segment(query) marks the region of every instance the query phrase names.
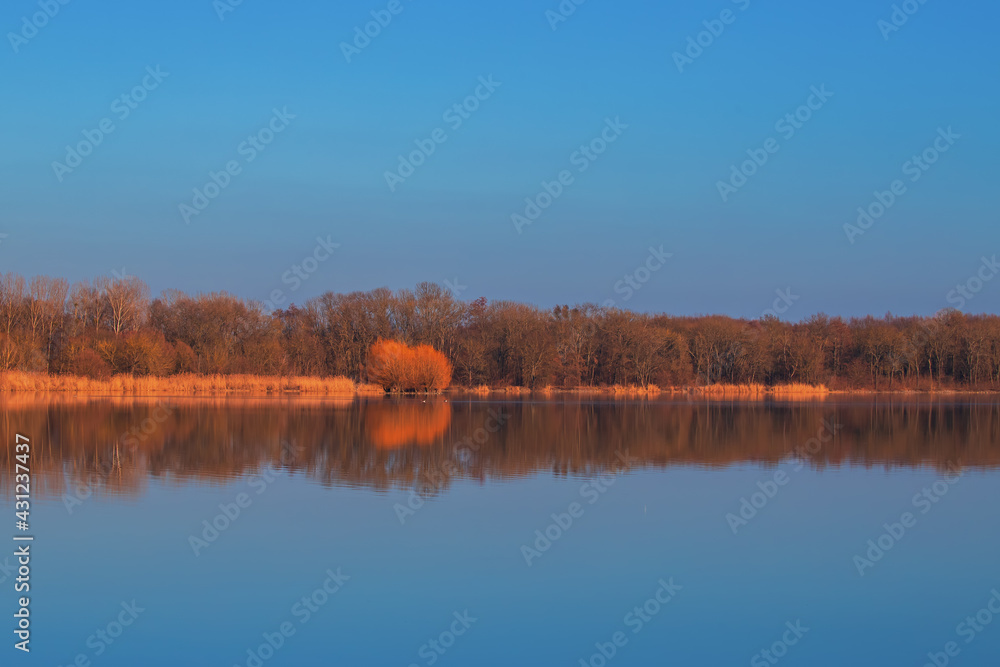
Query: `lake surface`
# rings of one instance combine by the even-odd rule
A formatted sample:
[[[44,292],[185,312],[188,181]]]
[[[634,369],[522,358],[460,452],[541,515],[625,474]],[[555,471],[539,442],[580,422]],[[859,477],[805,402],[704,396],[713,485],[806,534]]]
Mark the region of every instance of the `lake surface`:
[[[840,399],[810,402],[515,400],[130,399],[1,397],[7,465],[0,482],[1,537],[14,546],[14,433],[31,437],[31,654],[18,652],[8,629],[3,665],[444,665],[962,665],[1000,665],[1000,404],[989,398]],[[16,610],[12,546],[0,551],[4,614]]]

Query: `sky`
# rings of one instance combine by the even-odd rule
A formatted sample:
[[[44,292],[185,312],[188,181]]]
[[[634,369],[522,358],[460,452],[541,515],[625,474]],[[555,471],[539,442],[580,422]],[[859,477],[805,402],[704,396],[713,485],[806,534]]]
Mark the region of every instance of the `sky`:
[[[592,302],[651,312],[758,317],[769,309],[793,321],[821,311],[833,315],[930,314],[959,302],[948,297],[962,284],[964,312],[996,312],[1000,299],[992,258],[1000,249],[996,193],[1000,56],[994,40],[1000,8],[989,2],[843,0],[836,3],[745,0],[712,0],[669,3],[635,0],[460,2],[456,0],[355,0],[337,3],[300,0],[176,0],[168,4],[115,0],[8,0],[0,10],[0,119],[0,272],[62,276],[72,281],[125,273],[143,278],[153,290],[227,291],[245,298],[301,303],[326,291],[410,288],[422,281],[441,283],[462,299],[510,299],[543,305]]]

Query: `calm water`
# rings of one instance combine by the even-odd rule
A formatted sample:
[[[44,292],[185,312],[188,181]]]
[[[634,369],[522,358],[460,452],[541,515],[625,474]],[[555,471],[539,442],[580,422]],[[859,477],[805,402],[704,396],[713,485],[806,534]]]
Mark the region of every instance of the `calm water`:
[[[998,665],[1000,658],[1000,409],[992,400],[828,400],[820,403],[640,402],[433,400],[336,402],[327,400],[33,399],[2,397],[7,472],[0,479],[0,538],[14,545],[14,433],[32,437],[31,655],[14,650],[9,630],[0,665],[210,665],[803,665]],[[13,545],[0,552],[4,614],[15,611]]]

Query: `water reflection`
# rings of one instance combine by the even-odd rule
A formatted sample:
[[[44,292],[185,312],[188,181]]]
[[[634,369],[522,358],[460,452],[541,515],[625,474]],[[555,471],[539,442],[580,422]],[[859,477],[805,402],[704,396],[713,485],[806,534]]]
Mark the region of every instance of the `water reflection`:
[[[396,448],[412,445],[428,445],[438,441],[447,430],[451,420],[452,412],[449,402],[435,401],[428,404],[424,402],[391,403],[371,404],[366,408],[365,417],[369,437],[374,445],[381,448]]]
[[[12,482],[14,432],[32,436],[36,495],[53,496],[83,486],[99,494],[141,495],[150,476],[177,483],[229,479],[274,466],[294,470],[320,483],[378,488],[418,487],[433,475],[435,490],[446,490],[452,478],[503,479],[545,472],[559,475],[592,473],[616,466],[616,453],[626,450],[640,468],[691,465],[713,467],[739,463],[775,464],[814,440],[825,424],[839,424],[834,437],[808,453],[808,466],[957,466],[990,467],[1000,465],[1000,406],[988,399],[906,400],[873,399],[813,402],[635,401],[501,401],[428,399],[392,400],[126,398],[87,398],[3,396],[0,415],[5,431],[7,471],[0,479],[4,493]]]

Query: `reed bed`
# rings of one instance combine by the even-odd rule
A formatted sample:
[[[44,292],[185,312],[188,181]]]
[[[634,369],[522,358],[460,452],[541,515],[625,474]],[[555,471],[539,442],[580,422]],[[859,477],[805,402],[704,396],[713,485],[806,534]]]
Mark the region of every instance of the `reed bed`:
[[[784,397],[825,395],[831,392],[825,385],[813,385],[798,383],[791,383],[793,384],[777,385],[770,388],[771,392],[775,395]]]
[[[811,385],[799,383],[769,386],[758,383],[734,385],[721,383],[711,385],[691,388],[691,392],[710,397],[741,398],[760,398],[768,395],[776,397],[791,399],[798,398],[812,398],[829,394],[830,390],[824,385]]]
[[[654,396],[664,392],[660,387],[654,384],[644,385],[616,385],[609,386],[601,386],[597,387],[585,386],[581,386],[565,390],[561,390],[570,393],[588,395],[638,396]]]
[[[656,384],[643,385],[615,385],[610,388],[610,393],[614,395],[631,396],[653,396],[661,393],[660,388]]]
[[[103,380],[67,375],[53,375],[11,371],[0,373],[0,392],[50,392],[113,395],[141,395],[160,394],[183,395],[284,395],[291,394],[333,396],[362,395],[382,395],[385,391],[378,385],[358,384],[346,377],[322,377],[182,374],[162,377],[119,375]]]
[[[493,391],[510,396],[515,396],[530,395],[532,391],[530,388],[521,386],[509,386],[496,388]]]
[[[164,377],[120,375],[101,380],[78,376],[9,371],[0,373],[0,393],[44,393],[138,396],[143,395],[250,395],[379,396],[385,393],[383,386],[356,382],[345,377],[226,375],[178,374]],[[771,396],[789,400],[805,400],[829,394],[830,390],[824,385],[793,384],[769,386],[761,384],[719,384],[689,388],[690,392],[704,397],[733,398],[759,398]],[[549,386],[538,389],[516,386],[493,388],[483,385],[459,391],[483,396],[495,393],[507,396],[550,395],[562,393],[585,395],[606,395],[626,397],[650,396],[681,391],[675,387],[662,389],[656,385],[643,385],[584,386],[566,389]]]
[[[719,397],[750,397],[763,396],[766,392],[766,385],[756,383],[750,384],[728,384],[720,383],[710,385],[692,388],[692,392],[706,396]]]
[[[673,387],[662,389],[655,384],[644,385],[581,386],[571,387],[561,387],[549,385],[534,389],[520,386],[494,387],[483,384],[473,387],[457,387],[452,389],[458,393],[485,396],[495,393],[510,396],[543,396],[550,397],[554,395],[637,396],[653,396],[663,393],[672,393],[679,390]]]

